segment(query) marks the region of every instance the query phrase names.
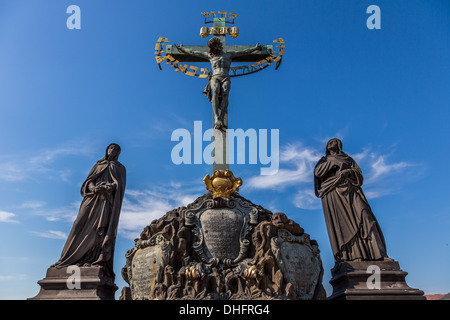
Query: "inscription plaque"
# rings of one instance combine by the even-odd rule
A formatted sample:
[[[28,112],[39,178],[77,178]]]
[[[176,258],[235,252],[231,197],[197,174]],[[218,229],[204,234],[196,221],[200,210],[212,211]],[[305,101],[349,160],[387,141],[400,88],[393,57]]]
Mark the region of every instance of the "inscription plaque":
[[[225,268],[233,267],[242,261],[246,258],[250,242],[247,238],[251,227],[258,222],[258,210],[249,202],[241,198],[234,198],[233,200],[227,201],[220,201],[212,199],[207,199],[191,209],[186,210],[185,215],[185,224],[188,226],[193,226],[193,240],[192,247],[199,261],[205,263],[213,265],[221,265]]]
[[[229,209],[210,209],[212,210],[207,210],[200,216],[200,221],[203,233],[204,241],[206,245],[204,249],[205,252],[209,258],[217,258],[221,261],[228,259],[234,260],[238,256],[240,248],[240,231],[244,225],[244,217]]]
[[[147,240],[137,240],[135,247],[126,254],[127,261],[126,270],[133,300],[139,300],[152,299],[153,291],[155,284],[160,282],[164,271],[164,267],[167,265],[171,248],[170,242],[165,239],[162,235],[158,234]]]
[[[272,250],[279,266],[287,282],[292,284],[298,297],[302,299],[311,299],[314,294],[314,291],[318,282],[321,270],[321,262],[318,247],[311,245],[309,235],[305,234],[301,236],[294,236],[286,230],[280,228],[277,238],[272,238],[271,244]]]
[[[134,256],[132,263],[133,284],[132,297],[135,300],[140,300],[149,298],[157,279],[158,269],[161,268],[163,263],[162,258],[162,249],[158,246],[154,247],[149,247],[137,251]]]

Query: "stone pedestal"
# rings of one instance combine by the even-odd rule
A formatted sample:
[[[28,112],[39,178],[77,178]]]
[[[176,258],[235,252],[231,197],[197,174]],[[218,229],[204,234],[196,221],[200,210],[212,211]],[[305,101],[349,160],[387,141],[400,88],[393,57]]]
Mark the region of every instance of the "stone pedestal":
[[[144,228],[139,239],[135,239],[135,247],[126,252],[126,264],[122,270],[122,277],[130,286],[122,290],[121,300],[288,300],[317,300],[327,298],[322,285],[323,268],[318,244],[295,222],[282,213],[273,213],[253,203],[234,192],[223,199],[224,195],[214,198],[213,193],[207,193],[190,204],[170,211]],[[216,193],[233,189],[225,188],[228,184],[213,179],[212,192]]]
[[[401,270],[398,262],[393,260],[388,261],[349,261],[336,263],[335,267],[331,270],[332,276],[330,283],[333,287],[333,294],[327,299],[332,300],[426,300],[423,291],[409,287],[405,280],[407,272]]]
[[[61,268],[50,267],[47,271],[46,276],[43,280],[37,281],[41,287],[40,292],[34,297],[28,299],[31,300],[114,300],[115,291],[119,288],[114,284],[114,277],[106,276],[103,267],[95,266],[89,267],[79,267],[79,273],[75,272],[67,267]]]

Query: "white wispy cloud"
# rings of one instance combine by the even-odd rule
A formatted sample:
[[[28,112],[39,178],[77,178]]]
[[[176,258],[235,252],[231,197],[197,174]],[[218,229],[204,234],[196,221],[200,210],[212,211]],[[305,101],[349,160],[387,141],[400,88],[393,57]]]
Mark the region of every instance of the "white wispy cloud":
[[[352,158],[358,163],[360,163],[363,159],[367,158],[367,157],[370,153],[370,152],[369,148],[362,148],[364,149],[360,152],[352,155]]]
[[[93,154],[93,150],[92,143],[79,143],[74,146],[66,146],[49,149],[40,150],[32,154],[19,154],[4,156],[0,159],[0,166],[2,169],[0,172],[0,179],[9,182],[16,182],[43,175],[47,178],[52,179],[59,179],[65,181],[69,181],[69,177],[71,173],[70,168],[57,168],[54,164],[55,162],[64,157],[71,156],[85,156]]]
[[[44,238],[55,239],[67,239],[67,234],[63,232],[55,230],[49,230],[47,231],[42,231],[44,232],[36,231],[32,231],[31,233],[36,236]]]
[[[139,236],[145,226],[149,225],[153,220],[161,218],[165,213],[181,206],[185,206],[204,193],[199,189],[193,189],[178,182],[176,183],[169,183],[165,186],[156,186],[141,190],[126,189],[122,205],[119,224],[118,233],[127,238],[133,239]],[[73,223],[78,214],[81,200],[67,205],[52,208],[42,201],[28,201],[19,206],[22,208],[30,208],[34,215],[41,216],[48,221],[58,223]],[[33,231],[32,234],[39,237],[55,239],[66,239],[67,235],[64,232],[52,230],[46,231]],[[4,220],[11,219],[15,216],[8,215],[4,215]],[[0,219],[2,217],[0,211]]]
[[[251,177],[246,181],[246,186],[255,189],[267,189],[277,191],[282,191],[288,188],[293,194],[292,203],[297,207],[303,209],[319,209],[321,206],[320,200],[315,196],[313,179],[314,177],[314,168],[317,162],[325,153],[323,143],[329,140],[319,140],[320,146],[305,146],[301,143],[290,144],[281,148],[280,157],[280,168],[277,174],[269,176],[262,176],[260,175]],[[353,154],[349,154],[358,164],[363,169],[364,182],[363,189],[368,198],[373,198],[382,197],[394,193],[399,187],[403,179],[397,179],[401,175],[405,175],[405,171],[416,166],[415,164],[405,161],[393,162],[389,162],[389,154],[384,154],[373,151],[368,147],[364,147],[360,152]]]
[[[24,274],[19,274],[17,275],[0,275],[0,281],[4,281],[19,280],[24,280],[28,278],[28,276]]]
[[[369,178],[366,182],[374,181],[384,176],[389,175],[395,174],[402,171],[405,168],[413,166],[413,164],[401,161],[402,162],[394,163],[390,164],[386,163],[386,156],[382,155],[373,155],[373,161],[371,164],[371,168],[372,170]]]
[[[296,144],[290,144],[282,148],[280,152],[280,167],[285,166],[291,168],[280,168],[276,174],[263,176],[261,175],[251,177],[246,183],[250,188],[261,189],[276,189],[281,190],[289,186],[305,183],[313,180],[313,170],[315,165],[321,156],[315,148],[305,147],[300,143]]]
[[[28,172],[28,169],[21,166],[16,163],[18,162],[2,162],[1,165],[0,175],[0,179],[5,181],[8,182],[13,182],[20,181],[24,180],[27,176]]]
[[[145,226],[149,225],[153,220],[161,218],[165,213],[181,206],[185,206],[193,201],[203,193],[185,188],[180,184],[171,184],[165,187],[155,187],[151,189],[141,190],[127,190],[124,197],[120,218],[118,232],[125,237],[132,239],[138,237],[143,230]]]
[[[91,154],[92,152],[90,147],[83,146],[81,147],[61,147],[53,149],[49,149],[41,151],[38,155],[33,156],[28,160],[30,164],[47,164],[52,163],[56,159],[63,156],[80,155]]]
[[[43,201],[35,200],[28,200],[30,201],[26,201],[19,206],[19,208],[24,209],[36,209],[44,207],[47,204]]]
[[[9,212],[4,211],[0,211],[0,222],[9,223],[18,223],[18,220],[14,219],[16,216],[16,214]]]
[[[321,208],[321,201],[320,199],[316,197],[313,187],[309,189],[302,189],[298,190],[294,197],[293,202],[294,205],[299,208],[312,210]]]
[[[59,222],[57,221],[66,222],[73,222],[77,216],[81,201],[75,201],[70,204],[62,206],[52,207],[43,201],[35,200],[26,201],[17,208],[24,209],[28,209],[33,215],[40,216],[44,217],[45,220],[53,222]]]

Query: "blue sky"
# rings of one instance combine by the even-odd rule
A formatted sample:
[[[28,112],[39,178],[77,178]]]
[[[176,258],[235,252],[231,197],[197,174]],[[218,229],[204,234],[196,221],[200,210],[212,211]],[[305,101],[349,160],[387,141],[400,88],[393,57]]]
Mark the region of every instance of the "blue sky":
[[[388,253],[409,274],[406,279],[409,285],[429,293],[446,293],[450,292],[449,179],[450,51],[450,3],[444,0],[418,1],[227,1],[225,8],[223,1],[173,1],[169,4],[159,1],[1,0],[0,8],[0,299],[24,299],[38,294],[37,281],[44,278],[47,267],[58,260],[81,201],[80,187],[94,163],[101,158],[107,145],[114,141],[122,146],[121,162],[127,167],[127,187],[119,225],[114,266],[119,289],[126,285],[119,273],[125,262],[124,256],[146,225],[169,210],[188,203],[206,192],[202,179],[213,170],[208,164],[176,165],[171,162],[171,150],[177,144],[169,139],[176,128],[185,128],[193,133],[194,121],[203,121],[205,131],[211,122],[211,106],[201,93],[206,81],[176,73],[165,65],[159,70],[154,57],[154,47],[158,37],[165,36],[173,43],[206,44],[199,34],[204,19],[200,12],[219,10],[237,13],[236,24],[241,32],[237,38],[227,40],[228,44],[269,44],[281,36],[286,42],[286,52],[279,70],[271,67],[256,74],[232,79],[229,112],[229,128],[278,129],[280,134],[280,171],[274,176],[260,176],[260,164],[232,165],[230,170],[243,179],[240,195],[273,211],[281,211],[300,224],[319,244],[325,273],[323,284],[330,295],[330,270],[334,264],[320,202],[313,194],[313,166],[324,153],[326,141],[334,136],[342,139],[345,152],[354,157],[362,169],[365,180],[363,188],[386,238]],[[81,31],[66,28],[67,7],[73,3],[81,7]],[[381,30],[368,30],[366,8],[373,3],[381,8]]]

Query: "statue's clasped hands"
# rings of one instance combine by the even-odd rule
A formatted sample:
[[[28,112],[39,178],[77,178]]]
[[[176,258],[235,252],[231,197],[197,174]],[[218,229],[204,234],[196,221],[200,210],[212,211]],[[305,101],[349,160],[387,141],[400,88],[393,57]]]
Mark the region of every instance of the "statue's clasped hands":
[[[345,169],[341,171],[340,172],[340,179],[349,179],[351,177],[352,171],[351,169]]]
[[[90,191],[97,194],[98,193],[105,193],[112,192],[116,189],[116,185],[113,183],[100,183],[100,184],[93,186],[92,184],[90,187]]]

